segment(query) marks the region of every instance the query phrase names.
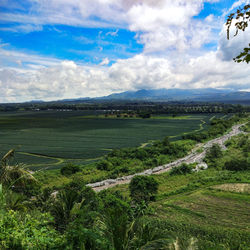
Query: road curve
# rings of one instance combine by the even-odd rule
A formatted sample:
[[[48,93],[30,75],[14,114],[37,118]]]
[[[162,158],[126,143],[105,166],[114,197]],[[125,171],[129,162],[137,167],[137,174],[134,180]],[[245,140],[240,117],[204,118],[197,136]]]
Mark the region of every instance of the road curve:
[[[140,173],[132,174],[134,175],[125,176],[114,179],[107,179],[99,182],[87,184],[87,186],[91,187],[96,192],[122,184],[128,184],[134,176],[141,175],[145,175],[160,174],[166,172],[170,170],[174,167],[176,167],[184,163],[190,164],[191,163],[198,163],[198,168],[199,166],[204,168],[206,168],[206,164],[202,162],[206,154],[206,151],[214,144],[218,144],[223,148],[221,149],[225,149],[225,142],[233,136],[237,135],[244,132],[240,130],[240,127],[244,124],[241,124],[233,126],[230,132],[220,137],[211,140],[203,144],[198,144],[198,148],[202,148],[204,149],[202,153],[195,152],[197,151],[197,147],[189,154],[186,156],[170,163],[150,169],[144,171]],[[198,170],[197,167],[196,170]]]

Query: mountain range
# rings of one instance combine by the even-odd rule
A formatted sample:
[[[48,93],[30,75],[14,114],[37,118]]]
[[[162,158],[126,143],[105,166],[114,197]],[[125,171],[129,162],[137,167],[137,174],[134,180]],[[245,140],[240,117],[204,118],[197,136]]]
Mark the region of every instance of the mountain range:
[[[82,103],[80,102],[98,102],[121,101],[138,101],[161,102],[176,102],[174,101],[183,102],[217,102],[224,103],[241,104],[250,105],[250,91],[234,91],[226,89],[216,89],[212,88],[200,89],[175,89],[143,89],[135,91],[129,91],[118,93],[116,93],[106,96],[91,98],[89,97],[66,99],[54,101],[53,102]],[[40,103],[44,101],[31,101],[28,103]]]
[[[205,88],[207,89],[151,89],[149,90],[145,89],[134,91],[128,91],[120,93],[112,94],[107,96],[96,98],[94,99],[109,100],[130,100],[153,101],[191,101],[222,102],[230,102],[234,103],[241,102],[250,102],[250,92],[244,91],[236,91],[221,89]]]

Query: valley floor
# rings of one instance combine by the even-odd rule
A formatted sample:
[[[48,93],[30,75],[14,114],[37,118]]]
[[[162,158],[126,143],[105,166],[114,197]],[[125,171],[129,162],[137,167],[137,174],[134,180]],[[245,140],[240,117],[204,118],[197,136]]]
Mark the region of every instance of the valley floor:
[[[220,137],[211,140],[203,144],[199,144],[190,154],[182,158],[168,164],[143,171],[143,172],[132,175],[116,178],[118,179],[107,179],[100,182],[93,183],[89,184],[87,184],[87,186],[92,187],[95,191],[99,191],[116,186],[116,185],[127,184],[131,181],[134,176],[139,175],[143,175],[160,174],[169,171],[173,168],[178,166],[184,163],[189,164],[193,163],[197,163],[196,171],[199,171],[199,168],[207,168],[207,165],[203,161],[204,158],[208,149],[214,144],[219,144],[224,150],[225,148],[225,142],[233,136],[235,136],[244,132],[240,130],[240,127],[244,125],[245,124],[240,124],[233,126],[231,131],[224,135]],[[200,153],[196,151],[201,148],[204,150]]]

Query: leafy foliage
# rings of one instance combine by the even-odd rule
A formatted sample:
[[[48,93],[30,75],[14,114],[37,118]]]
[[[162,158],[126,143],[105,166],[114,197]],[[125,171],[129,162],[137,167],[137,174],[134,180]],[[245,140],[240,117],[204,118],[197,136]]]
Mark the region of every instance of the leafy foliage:
[[[80,167],[71,163],[69,163],[67,164],[60,169],[60,171],[62,175],[66,175],[66,176],[74,174],[81,171]]]
[[[215,167],[216,166],[216,162],[223,156],[223,153],[220,146],[217,144],[213,144],[211,148],[209,148],[206,154],[205,159],[204,159],[207,164],[211,167]]]
[[[248,159],[246,158],[235,158],[233,159],[224,163],[226,164],[224,165],[225,169],[232,171],[243,171],[250,170],[250,162],[248,157]]]
[[[188,174],[192,173],[193,166],[191,165],[189,165],[184,163],[180,165],[180,166],[172,168],[170,172],[170,175],[177,175]]]
[[[103,170],[107,171],[111,170],[112,166],[112,163],[106,160],[103,160],[97,163],[97,169],[99,170]]]
[[[37,181],[32,174],[32,173],[25,169],[25,166],[21,164],[9,165],[10,161],[14,156],[14,150],[10,150],[1,160],[0,171],[0,183],[4,186],[8,188],[12,188],[12,189],[21,193],[25,193],[26,195],[30,195],[34,194],[35,189],[39,189],[39,185]]]
[[[136,203],[139,204],[143,202],[147,203],[150,201],[154,200],[158,189],[158,184],[156,180],[151,176],[135,176],[131,181],[129,185],[130,195],[131,199]]]
[[[236,34],[235,32],[234,36],[237,36],[240,29],[241,31],[242,29],[243,33],[248,26],[249,21],[250,23],[250,4],[248,4],[243,7],[243,8],[236,9],[238,10],[234,13],[231,13],[228,17],[226,25],[227,27],[227,38],[229,39],[230,28],[234,20],[236,20],[235,24],[234,25],[236,28]],[[240,63],[240,62],[244,62],[249,63],[250,59],[250,45],[249,43],[249,47],[244,48],[244,51],[234,58],[234,61]]]
[[[5,211],[2,210],[0,214],[0,248],[3,249],[52,249],[59,248],[63,247],[64,243],[64,238],[57,233],[50,225],[52,221],[51,216],[47,213],[42,214],[38,212],[32,214],[30,213],[22,213],[15,211],[11,210]]]

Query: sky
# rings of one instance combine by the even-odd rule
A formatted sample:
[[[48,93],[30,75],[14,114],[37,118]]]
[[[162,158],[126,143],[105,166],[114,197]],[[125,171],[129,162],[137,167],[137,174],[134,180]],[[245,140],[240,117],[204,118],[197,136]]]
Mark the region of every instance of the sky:
[[[170,88],[192,89],[197,88],[209,88],[230,89],[234,91],[243,90],[250,90],[250,65],[243,63],[238,64],[233,61],[233,57],[237,56],[250,41],[250,34],[249,29],[235,36],[232,28],[230,39],[227,40],[225,22],[228,14],[245,4],[249,4],[250,0],[96,0],[0,0],[0,103],[17,102],[23,102],[33,100],[53,100],[84,97],[95,97],[132,90]]]

